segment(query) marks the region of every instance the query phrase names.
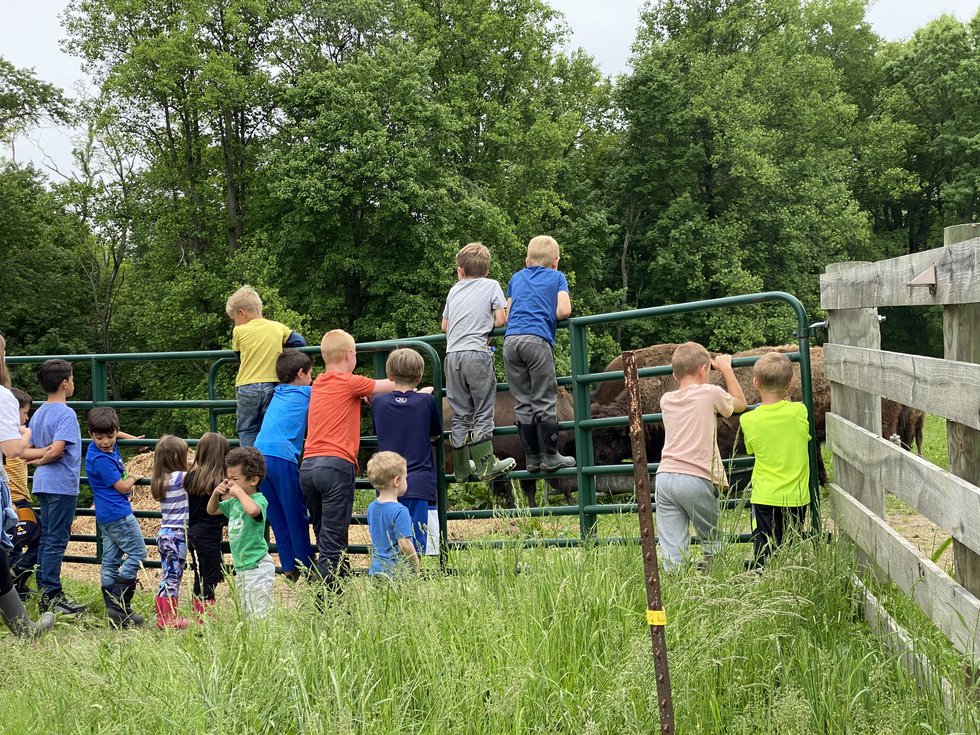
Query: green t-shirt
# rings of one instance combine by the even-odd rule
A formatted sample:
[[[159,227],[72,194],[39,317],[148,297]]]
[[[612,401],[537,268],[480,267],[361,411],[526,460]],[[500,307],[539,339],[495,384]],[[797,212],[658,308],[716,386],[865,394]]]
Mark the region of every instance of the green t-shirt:
[[[268,502],[261,492],[257,492],[249,497],[260,507],[261,515],[257,520],[245,512],[240,501],[235,497],[219,502],[220,511],[229,519],[228,528],[229,541],[235,569],[239,571],[255,569],[262,558],[268,554],[269,547],[264,535]]]
[[[783,400],[773,404],[762,404],[752,411],[742,415],[740,421],[747,451],[755,456],[755,463],[752,475],[752,502],[756,504],[786,507],[806,505],[810,503],[808,442],[810,438],[807,412],[805,404]]]

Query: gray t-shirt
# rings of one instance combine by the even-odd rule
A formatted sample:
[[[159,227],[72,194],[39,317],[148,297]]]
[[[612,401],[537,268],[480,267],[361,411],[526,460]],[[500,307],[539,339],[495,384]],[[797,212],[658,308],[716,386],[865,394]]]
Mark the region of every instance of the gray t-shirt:
[[[469,278],[457,281],[448,294],[442,318],[447,319],[447,352],[472,351],[487,351],[487,338],[494,327],[493,310],[506,308],[506,301],[501,287],[497,281],[487,278]]]

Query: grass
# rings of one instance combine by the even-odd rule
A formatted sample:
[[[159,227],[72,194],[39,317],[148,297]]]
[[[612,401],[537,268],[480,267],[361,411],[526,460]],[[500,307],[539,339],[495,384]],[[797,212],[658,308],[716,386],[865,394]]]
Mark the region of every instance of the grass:
[[[320,614],[309,589],[300,585],[269,621],[246,625],[232,605],[224,606],[215,620],[193,632],[113,631],[100,625],[60,622],[54,632],[34,646],[8,639],[0,685],[0,730],[19,733],[31,721],[47,733],[198,733],[650,733],[659,729],[640,555],[637,547],[600,547],[588,549],[472,551],[454,557],[460,573],[386,585],[358,577],[342,598]],[[870,638],[857,610],[850,583],[853,561],[843,546],[802,543],[779,555],[763,576],[741,571],[744,548],[732,548],[706,575],[694,572],[664,580],[668,648],[678,733],[911,733],[973,730],[979,721],[977,711],[964,704],[956,722],[949,719],[936,695],[918,690],[907,674]]]

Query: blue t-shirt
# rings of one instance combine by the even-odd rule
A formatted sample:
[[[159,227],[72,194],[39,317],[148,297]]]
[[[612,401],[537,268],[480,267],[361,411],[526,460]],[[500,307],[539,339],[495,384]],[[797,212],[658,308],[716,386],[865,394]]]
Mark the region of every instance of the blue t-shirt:
[[[109,523],[125,517],[132,513],[130,493],[122,494],[112,486],[117,482],[126,478],[126,471],[117,446],[113,445],[113,451],[109,453],[100,450],[93,442],[87,449],[85,460],[85,468],[89,483],[93,493],[97,523]]]
[[[407,570],[400,562],[399,540],[412,537],[411,517],[406,507],[398,502],[381,502],[374,500],[368,506],[366,516],[372,545],[371,562],[368,574],[372,576],[381,574],[391,576],[399,575],[400,569]]]
[[[418,499],[436,503],[436,473],[431,437],[442,435],[441,417],[434,396],[413,391],[397,391],[376,396],[372,399],[372,415],[379,451],[395,451],[406,459],[408,474],[408,489],[403,499]]]
[[[35,413],[28,424],[32,433],[31,446],[36,447],[45,447],[56,441],[65,441],[65,453],[56,461],[38,467],[34,473],[33,493],[42,493],[72,495],[78,495],[81,464],[81,434],[78,419],[73,409],[61,402],[45,402]]]
[[[559,292],[568,292],[567,278],[559,271],[541,266],[530,266],[514,274],[510,280],[506,294],[511,301],[505,336],[524,335],[535,335],[545,339],[554,346],[557,323],[556,312]]]
[[[302,452],[307,426],[307,417],[312,387],[280,384],[275,387],[271,401],[264,417],[254,445],[262,454],[298,463]]]

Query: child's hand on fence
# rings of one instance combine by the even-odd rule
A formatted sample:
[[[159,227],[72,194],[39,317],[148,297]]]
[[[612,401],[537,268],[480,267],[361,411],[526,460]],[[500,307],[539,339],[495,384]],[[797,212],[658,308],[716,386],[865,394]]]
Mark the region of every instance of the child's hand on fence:
[[[429,386],[421,388],[416,391],[419,393],[431,395],[434,393],[434,386]]]

